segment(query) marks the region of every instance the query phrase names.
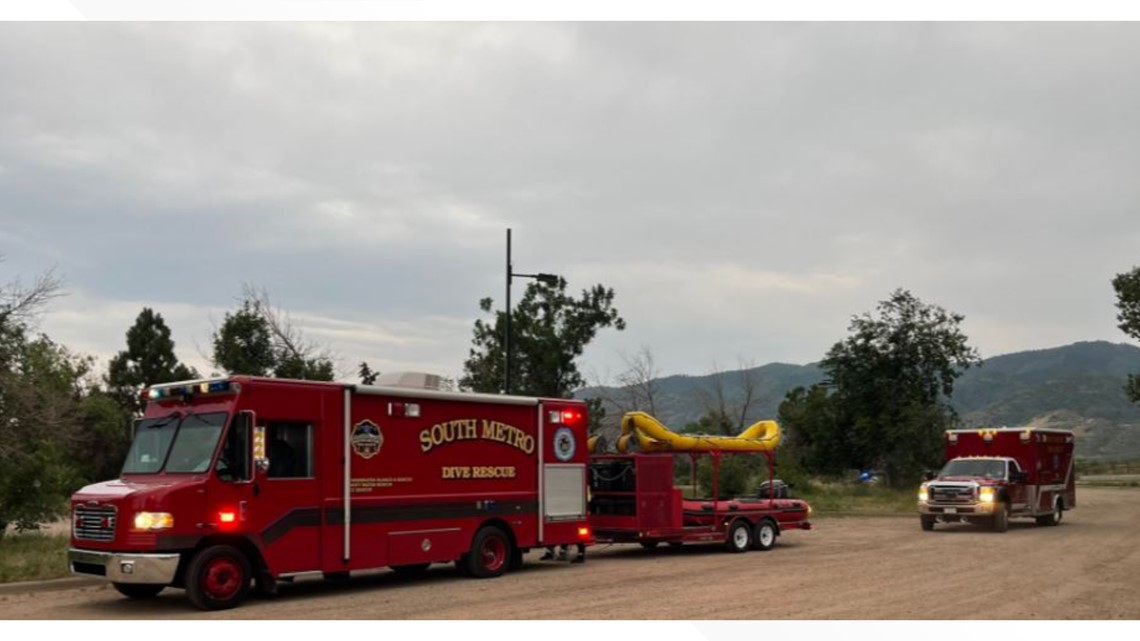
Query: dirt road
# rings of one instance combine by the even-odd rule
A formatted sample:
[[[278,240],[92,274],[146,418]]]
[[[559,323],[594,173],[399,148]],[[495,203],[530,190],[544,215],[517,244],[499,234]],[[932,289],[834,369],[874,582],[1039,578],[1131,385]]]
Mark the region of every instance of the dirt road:
[[[236,618],[241,619],[689,619],[994,619],[1140,619],[1140,488],[1080,488],[1078,509],[1067,513],[1060,527],[1038,527],[1030,521],[1013,521],[1007,534],[997,534],[969,525],[940,525],[934,533],[921,532],[916,518],[830,518],[818,520],[816,531],[787,533],[772,551],[731,555],[714,546],[645,551],[635,545],[593,549],[586,565],[537,561],[538,552],[531,553],[522,571],[492,580],[461,579],[452,566],[436,566],[423,578],[407,581],[386,571],[338,585],[312,581],[285,587],[276,599],[255,598],[237,610],[209,614],[194,610],[181,590],[168,590],[153,601],[131,602],[104,585],[21,593],[0,593],[0,619]]]

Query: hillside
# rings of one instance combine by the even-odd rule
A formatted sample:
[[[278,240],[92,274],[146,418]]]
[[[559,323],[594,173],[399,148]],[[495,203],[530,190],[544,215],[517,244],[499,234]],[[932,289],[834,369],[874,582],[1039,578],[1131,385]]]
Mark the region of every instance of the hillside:
[[[1078,431],[1078,454],[1089,457],[1140,457],[1140,407],[1127,402],[1122,388],[1128,373],[1140,373],[1140,347],[1102,342],[1081,342],[1061,347],[1008,354],[987,359],[981,367],[968,370],[957,382],[953,403],[965,426],[1035,425],[1070,428]],[[714,376],[675,376],[656,379],[656,414],[665,424],[678,427],[698,420],[705,412],[700,389],[707,394],[715,388]],[[808,386],[823,379],[818,366],[775,363],[748,370],[756,382],[757,398],[749,415],[750,420],[775,417],[785,394],[798,386]],[[742,398],[740,371],[725,373],[722,378],[729,404],[738,405]],[[601,396],[621,403],[622,391],[614,388],[589,388],[579,391],[579,398]],[[616,405],[610,408],[611,415],[619,412]]]

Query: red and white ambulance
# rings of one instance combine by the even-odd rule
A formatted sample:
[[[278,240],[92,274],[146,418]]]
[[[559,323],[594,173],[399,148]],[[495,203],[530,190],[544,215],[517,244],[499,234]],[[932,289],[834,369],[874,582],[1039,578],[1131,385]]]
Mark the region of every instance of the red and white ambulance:
[[[929,531],[939,522],[973,522],[990,524],[996,532],[1007,531],[1009,517],[1032,517],[1040,525],[1059,525],[1065,512],[1076,507],[1074,463],[1074,432],[1066,430],[1019,427],[994,429],[952,430],[945,432],[946,462],[939,473],[929,475],[918,491],[918,506],[922,529]]]
[[[193,603],[204,610],[234,607],[246,597],[252,583],[271,593],[278,584],[312,572],[341,578],[354,571],[387,567],[412,574],[434,563],[455,562],[463,572],[476,577],[494,577],[521,564],[524,551],[541,546],[593,544],[587,516],[587,414],[582,401],[448,392],[422,388],[369,386],[237,376],[153,386],[143,392],[148,402],[119,479],[87,486],[71,497],[73,528],[69,561],[73,574],[101,576],[130,598],[151,598],[167,587],[184,588]]]

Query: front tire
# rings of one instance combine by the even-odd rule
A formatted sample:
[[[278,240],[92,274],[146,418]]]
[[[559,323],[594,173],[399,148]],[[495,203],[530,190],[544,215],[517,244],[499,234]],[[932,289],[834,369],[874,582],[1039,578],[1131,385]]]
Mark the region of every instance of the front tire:
[[[161,584],[138,584],[113,582],[112,585],[119,593],[131,599],[148,599],[156,597],[166,586]]]
[[[1000,502],[995,505],[995,512],[993,516],[992,527],[995,532],[1003,533],[1008,530],[1009,514],[1009,508],[1008,503]]]
[[[933,531],[935,526],[936,517],[932,516],[921,516],[920,519],[921,527],[923,531]]]
[[[751,528],[748,522],[743,520],[737,520],[729,527],[725,544],[728,551],[734,553],[741,553],[750,549],[752,544],[752,537]]]
[[[188,567],[186,575],[186,588],[187,594],[193,604],[201,610],[217,610],[233,608],[245,599],[249,591],[252,572],[250,563],[243,553],[234,547],[226,545],[216,545],[204,549],[195,556]]]
[[[507,534],[497,527],[491,526],[485,526],[476,533],[472,543],[471,549],[465,556],[465,569],[468,574],[476,578],[491,578],[500,576],[508,569],[513,552],[513,546]]]
[[[767,551],[774,547],[778,535],[778,531],[775,524],[770,519],[763,519],[757,524],[753,533],[753,549],[760,551]]]

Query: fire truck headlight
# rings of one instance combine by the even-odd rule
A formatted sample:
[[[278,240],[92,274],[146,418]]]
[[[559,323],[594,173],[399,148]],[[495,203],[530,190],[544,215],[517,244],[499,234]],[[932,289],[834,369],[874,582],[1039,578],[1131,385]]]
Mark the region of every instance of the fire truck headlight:
[[[984,503],[990,503],[994,502],[996,495],[994,487],[990,487],[986,486],[979,489],[979,500]]]
[[[152,531],[169,529],[173,527],[173,516],[169,513],[147,512],[138,512],[134,518],[134,529],[138,531]]]
[[[919,488],[918,493],[918,500],[921,502],[925,502],[929,500],[929,492],[928,488],[924,486]]]

